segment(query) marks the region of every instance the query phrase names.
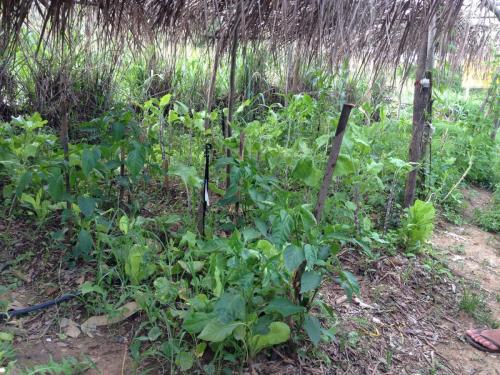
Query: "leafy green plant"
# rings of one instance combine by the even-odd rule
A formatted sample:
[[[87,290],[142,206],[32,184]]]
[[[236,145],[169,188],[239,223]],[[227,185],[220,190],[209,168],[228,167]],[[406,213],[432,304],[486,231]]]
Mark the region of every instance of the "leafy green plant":
[[[52,359],[50,359],[46,364],[42,364],[34,366],[30,368],[24,369],[20,372],[23,375],[34,375],[38,374],[43,375],[47,374],[54,375],[59,375],[61,374],[66,375],[81,374],[85,373],[89,369],[95,368],[95,365],[88,357],[83,360],[79,360],[73,357],[68,357],[59,362]]]
[[[15,363],[15,352],[14,348],[12,344],[13,339],[13,335],[9,333],[0,331],[0,367],[6,367],[10,369]]]
[[[29,204],[31,209],[33,210],[36,215],[38,221],[43,222],[49,213],[50,201],[43,199],[43,190],[41,189],[36,193],[35,197],[29,194],[23,193],[21,197],[21,201]]]
[[[418,252],[430,237],[434,228],[435,208],[431,202],[424,202],[420,200],[416,200],[413,206],[408,209],[403,224],[402,230],[405,240],[406,249],[410,252]]]
[[[480,210],[475,210],[474,214],[474,218],[478,225],[486,230],[494,233],[500,231],[500,186],[497,186],[496,190],[493,196],[492,201],[488,207],[484,209]]]

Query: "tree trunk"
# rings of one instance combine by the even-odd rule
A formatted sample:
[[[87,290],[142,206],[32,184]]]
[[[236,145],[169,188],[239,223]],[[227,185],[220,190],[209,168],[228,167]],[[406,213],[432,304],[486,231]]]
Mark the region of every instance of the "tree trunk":
[[[323,181],[319,191],[318,200],[314,212],[315,217],[318,222],[321,220],[322,213],[328,193],[332,178],[338,158],[343,138],[351,110],[355,106],[352,104],[344,104],[342,110],[334,138],[332,139],[332,143]]]
[[[427,90],[422,86],[421,81],[424,77],[427,57],[427,38],[425,38],[420,47],[417,63],[416,79],[414,87],[413,114],[413,124],[412,137],[409,149],[409,161],[414,164],[420,162],[422,158],[423,135],[425,124],[425,114],[428,103],[428,98]],[[409,173],[407,179],[404,198],[404,207],[408,207],[412,205],[415,199],[416,186],[419,167],[415,166]]]
[[[490,136],[493,141],[497,140],[496,139],[497,133],[500,126],[500,120],[497,118],[494,123],[493,126],[493,128]]]
[[[496,5],[496,1],[494,0],[484,0],[484,5],[491,11],[495,14],[496,18],[500,21],[500,10]]]

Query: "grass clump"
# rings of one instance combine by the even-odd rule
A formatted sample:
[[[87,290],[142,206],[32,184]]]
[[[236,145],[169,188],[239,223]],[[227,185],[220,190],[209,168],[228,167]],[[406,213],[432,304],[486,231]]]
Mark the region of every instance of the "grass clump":
[[[461,299],[459,303],[459,308],[470,316],[480,324],[481,324],[494,329],[500,327],[500,323],[495,320],[490,311],[487,305],[485,297],[481,294],[474,292],[467,288],[465,288]]]

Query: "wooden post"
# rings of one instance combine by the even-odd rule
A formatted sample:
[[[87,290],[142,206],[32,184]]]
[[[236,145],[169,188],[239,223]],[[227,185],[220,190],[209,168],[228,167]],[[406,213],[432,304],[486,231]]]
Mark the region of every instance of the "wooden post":
[[[124,185],[125,173],[125,169],[126,155],[125,146],[122,144],[120,147],[120,179],[118,207],[120,208],[123,207],[123,203],[125,191]]]
[[[427,90],[422,86],[421,82],[424,77],[427,54],[427,38],[424,38],[420,47],[417,63],[416,79],[414,87],[413,114],[413,122],[412,137],[409,149],[409,161],[414,164],[420,162],[422,157],[422,143],[425,124],[425,114],[428,103],[427,98]],[[412,205],[415,199],[415,195],[418,171],[418,167],[414,167],[409,173],[407,179],[404,198],[404,207],[408,207]]]
[[[319,193],[317,202],[314,213],[315,217],[318,222],[321,220],[322,213],[327,196],[333,174],[340,151],[343,138],[351,111],[355,104],[346,104],[343,105],[341,114],[334,138],[332,140],[332,145],[326,167],[323,181]]]
[[[64,174],[65,186],[67,197],[66,208],[70,214],[72,206],[71,203],[71,187],[70,178],[69,155],[69,116],[66,104],[65,107],[62,117],[60,133],[60,137],[61,145],[63,149],[64,158],[65,162]],[[66,239],[66,240],[70,244],[73,233],[72,226],[72,222],[71,217],[67,224],[68,229]]]
[[[212,109],[213,102],[216,83],[216,80],[220,57],[223,44],[223,40],[218,40],[215,51],[214,57],[214,61],[212,69],[212,74],[209,88],[207,98],[207,111],[204,124],[205,129],[208,130],[210,126],[210,113]],[[198,206],[198,213],[197,228],[199,233],[202,234],[204,233],[204,224],[205,190],[203,186],[200,190],[200,202]],[[208,139],[206,143],[209,143]]]
[[[228,138],[232,136],[232,129],[231,127],[233,119],[234,107],[235,85],[236,71],[237,49],[238,35],[238,24],[234,26],[234,31],[231,49],[231,54],[229,85],[228,112],[227,121],[226,125],[224,129],[224,138]],[[226,191],[230,186],[230,181],[231,165],[227,163],[226,168]],[[229,147],[226,150],[226,156],[231,158],[231,151]]]

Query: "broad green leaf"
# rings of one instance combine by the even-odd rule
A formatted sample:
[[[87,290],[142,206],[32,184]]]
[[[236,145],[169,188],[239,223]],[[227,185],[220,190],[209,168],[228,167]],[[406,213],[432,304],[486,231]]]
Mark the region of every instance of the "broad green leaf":
[[[286,298],[276,297],[269,304],[264,310],[268,313],[278,313],[285,317],[296,314],[305,312],[305,307],[296,305],[291,302]]]
[[[313,187],[318,186],[322,177],[322,173],[315,167],[313,162],[311,158],[305,158],[299,160],[296,165],[294,170],[292,173],[292,177],[301,181],[308,186]]]
[[[244,324],[240,322],[228,323],[221,323],[216,318],[207,324],[202,331],[198,336],[198,338],[206,341],[215,342],[220,342],[230,336],[237,327]]]
[[[300,293],[305,293],[314,290],[319,287],[319,286],[321,282],[321,276],[318,272],[312,271],[307,271],[305,272],[304,272],[301,278],[301,288]]]
[[[83,295],[94,292],[99,294],[103,296],[105,296],[106,293],[105,292],[100,286],[92,283],[93,282],[87,281],[81,285],[80,290],[82,294]]]
[[[165,304],[172,301],[177,297],[178,293],[178,289],[168,278],[164,277],[159,277],[155,279],[153,284],[155,289],[155,293],[154,294],[156,298],[160,303]]]
[[[350,201],[348,201],[344,202],[344,203],[347,209],[354,212],[355,211],[357,207],[356,204]]]
[[[198,177],[197,171],[194,167],[190,166],[189,167],[183,164],[177,163],[171,166],[168,172],[169,175],[177,176],[180,177],[183,182],[186,186],[194,188],[200,186],[202,182],[202,179]]]
[[[316,227],[317,223],[316,219],[313,214],[309,209],[308,205],[305,204],[300,207],[300,215],[304,229],[307,231],[314,227]]]
[[[151,328],[148,333],[148,339],[151,341],[155,341],[160,337],[162,332],[158,326],[155,326]]]
[[[28,171],[23,174],[19,179],[17,183],[16,190],[16,195],[17,197],[21,196],[24,191],[29,184],[31,183],[32,179],[32,172]]]
[[[185,262],[181,260],[178,261],[178,262],[182,269],[192,274],[196,274],[202,270],[204,266],[204,262],[202,261],[191,261]]]
[[[21,196],[21,201],[27,203],[29,203],[34,209],[38,208],[39,205],[37,203],[34,197],[31,195],[24,193]]]
[[[128,216],[124,215],[120,218],[119,223],[119,227],[121,231],[125,234],[127,234],[129,230],[129,220]]]
[[[24,146],[21,150],[22,157],[25,159],[31,158],[35,158],[37,154],[38,149],[40,144],[37,142],[33,142],[35,143],[28,144]]]
[[[168,114],[168,116],[167,120],[169,124],[172,124],[180,118],[178,113],[174,110],[170,110]]]
[[[180,352],[179,343],[176,339],[172,339],[171,340],[163,342],[160,347],[161,352],[169,359],[173,360],[174,355],[178,354]]]
[[[319,136],[315,141],[317,148],[320,148],[326,145],[331,142],[330,141],[331,135],[329,134],[326,134]]]
[[[192,354],[188,352],[184,351],[181,351],[181,352],[177,354],[175,361],[176,365],[183,371],[187,371],[187,370],[191,369],[194,363],[194,358]]]
[[[53,175],[49,177],[48,182],[48,192],[52,199],[52,200],[57,201],[56,202],[61,200],[63,196],[64,192],[64,183],[62,174],[58,173],[60,174]]]
[[[149,277],[155,272],[156,268],[155,264],[149,259],[149,255],[150,256],[148,247],[143,245],[135,244],[130,250],[125,265],[125,271],[126,275],[130,277],[130,279],[134,285],[138,285],[141,281]]]
[[[247,243],[259,238],[260,236],[261,238],[261,233],[254,229],[255,228],[248,227],[243,229],[242,233],[244,240],[245,243]]]
[[[222,296],[217,302],[214,307],[214,312],[219,320],[224,323],[228,323],[237,320],[245,321],[246,317],[246,304],[244,298],[240,294],[232,292],[225,292]]]
[[[283,343],[289,340],[290,336],[290,327],[286,323],[282,322],[272,322],[269,326],[269,333],[262,335],[256,335],[252,337],[249,342],[252,357],[254,356],[263,349],[269,347]]]
[[[95,168],[100,157],[100,151],[95,147],[91,149],[87,149],[89,148],[83,150],[82,159],[82,169],[85,176],[88,176],[94,168]]]
[[[264,335],[270,332],[269,326],[273,321],[273,316],[268,314],[264,314],[266,315],[261,315],[254,323],[252,326],[252,335]]]
[[[316,264],[318,257],[317,258],[318,249],[309,244],[304,245],[304,250],[305,258],[307,262],[308,268],[311,268]]]
[[[87,230],[82,229],[79,233],[78,240],[74,250],[75,250],[75,255],[78,257],[83,256],[85,257],[89,255],[91,250],[93,246],[93,242],[92,238],[90,234]]]
[[[111,126],[111,134],[113,141],[117,142],[123,139],[125,135],[126,128],[124,124],[120,123],[113,123]]]
[[[192,333],[200,333],[210,321],[214,320],[214,313],[199,312],[189,311],[184,318],[183,327],[187,332]]]
[[[337,161],[333,174],[333,176],[339,177],[342,176],[349,175],[353,173],[354,173],[354,165],[352,159],[348,156],[341,154],[340,154]]]
[[[182,237],[180,242],[180,246],[181,246],[187,243],[188,247],[193,248],[196,244],[196,234],[190,231],[187,231]]]
[[[396,167],[401,169],[404,168],[409,167],[412,165],[400,159],[392,157],[391,157],[387,159],[389,160],[388,161]]]
[[[332,244],[331,246],[327,245],[321,246],[318,252],[318,259],[323,260],[323,261],[327,260],[330,255],[330,254],[335,255],[340,251],[340,245],[336,244]]]
[[[172,96],[172,94],[166,94],[160,99],[159,103],[160,107],[164,107],[169,104]]]
[[[196,357],[201,358],[203,355],[207,346],[207,344],[206,342],[202,342],[195,346],[194,353]]]
[[[235,339],[240,341],[244,341],[246,334],[247,329],[246,328],[244,325],[240,325],[233,331],[233,335]]]
[[[341,271],[337,280],[341,286],[344,290],[349,300],[351,300],[353,294],[358,294],[360,289],[359,283],[358,282],[356,278],[351,272],[345,271]]]
[[[280,215],[276,217],[273,221],[272,226],[272,231],[271,240],[277,247],[281,247],[285,242],[289,240],[294,224],[293,219],[286,210],[281,210]]]
[[[80,210],[85,216],[86,217],[91,217],[93,214],[95,210],[96,206],[96,201],[95,199],[81,196],[79,197],[78,198],[78,205],[80,209]]]
[[[274,256],[278,254],[278,251],[273,244],[266,240],[259,240],[256,245],[256,249],[260,250],[265,256],[269,258]]]
[[[127,155],[126,164],[128,170],[133,177],[137,177],[141,171],[144,165],[144,156],[140,149],[139,148],[135,148]]]
[[[305,316],[303,327],[311,340],[316,346],[319,342],[321,337],[321,332],[322,328],[320,323],[318,319],[317,318],[309,314]]]
[[[303,249],[298,247],[294,245],[288,245],[284,251],[283,256],[286,269],[290,272],[294,272],[301,263],[305,260],[304,251]]]
[[[221,278],[221,272],[219,267],[217,266],[215,266],[214,275],[214,280],[216,284],[214,291],[214,295],[219,298],[222,294],[223,290],[223,286]]]

